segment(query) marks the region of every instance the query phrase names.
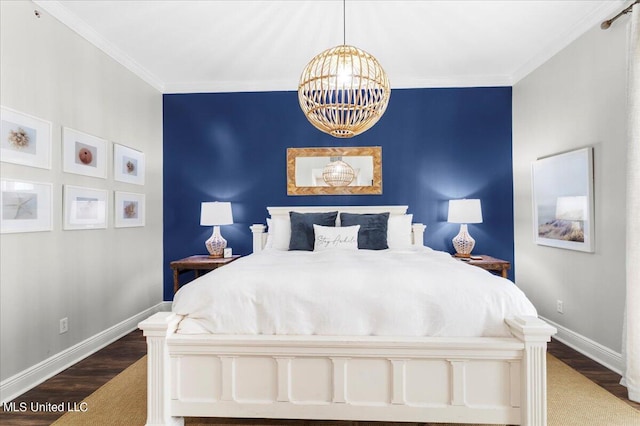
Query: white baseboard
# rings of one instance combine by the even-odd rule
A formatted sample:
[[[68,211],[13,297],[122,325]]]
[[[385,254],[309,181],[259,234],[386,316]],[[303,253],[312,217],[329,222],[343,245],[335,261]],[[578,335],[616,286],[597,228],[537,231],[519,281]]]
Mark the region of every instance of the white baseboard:
[[[171,310],[171,302],[162,302],[117,324],[29,368],[0,382],[0,405],[12,400],[41,383],[129,333],[137,328],[138,323],[156,312]]]
[[[607,368],[621,375],[624,368],[624,362],[621,354],[610,349],[592,340],[554,322],[543,317],[539,317],[559,331],[553,338],[577,351]]]

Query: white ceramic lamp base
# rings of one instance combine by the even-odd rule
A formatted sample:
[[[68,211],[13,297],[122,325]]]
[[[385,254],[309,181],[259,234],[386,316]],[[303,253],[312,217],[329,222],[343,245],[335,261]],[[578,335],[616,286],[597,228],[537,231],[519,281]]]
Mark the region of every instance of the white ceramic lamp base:
[[[475,245],[475,241],[470,235],[467,228],[467,224],[461,224],[459,233],[452,239],[453,245],[456,251],[455,257],[470,257],[472,251]]]
[[[227,242],[221,235],[219,226],[214,226],[212,235],[207,241],[206,239],[205,245],[209,253],[211,258],[222,258],[223,256],[224,250],[227,246]]]

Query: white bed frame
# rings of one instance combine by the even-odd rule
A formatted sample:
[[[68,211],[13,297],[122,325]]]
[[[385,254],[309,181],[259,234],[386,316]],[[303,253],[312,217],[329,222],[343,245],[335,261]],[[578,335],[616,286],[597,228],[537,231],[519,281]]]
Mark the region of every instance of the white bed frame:
[[[546,425],[546,344],[557,330],[535,317],[519,317],[505,320],[514,337],[502,338],[385,337],[369,336],[185,335],[174,333],[182,316],[163,311],[140,323],[148,344],[148,384],[147,425],[183,425],[183,417],[275,418],[517,424]],[[303,212],[335,211],[355,213],[389,212],[393,215],[406,213],[407,206],[376,206],[372,207],[268,207],[271,217],[286,215],[292,210]],[[253,225],[254,251],[261,252],[266,240],[265,225]],[[424,224],[413,224],[414,244],[423,245]]]

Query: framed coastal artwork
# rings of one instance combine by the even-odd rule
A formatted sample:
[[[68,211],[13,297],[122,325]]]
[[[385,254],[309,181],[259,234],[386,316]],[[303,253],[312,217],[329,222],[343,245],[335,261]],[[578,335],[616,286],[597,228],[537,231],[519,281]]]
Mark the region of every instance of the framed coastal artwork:
[[[3,106],[0,110],[0,161],[45,169],[51,169],[51,123],[49,122]]]
[[[101,178],[106,178],[107,164],[107,141],[98,137],[76,130],[65,127],[63,129],[63,171],[65,172]]]
[[[144,153],[119,144],[114,144],[114,180],[133,184],[144,185],[145,181],[145,160]]]
[[[63,198],[64,212],[63,229],[68,230],[97,229],[103,229],[107,228],[107,190],[89,188],[65,185]]]
[[[52,230],[52,184],[17,180],[1,179],[0,184],[0,233],[13,233],[47,231]]]
[[[114,224],[116,228],[131,227],[141,227],[145,225],[145,194],[115,191],[114,199],[115,219],[115,223]]]
[[[594,252],[594,210],[593,187],[593,147],[588,147],[539,159],[532,163],[532,180],[534,235],[535,242],[541,245],[588,252]]]

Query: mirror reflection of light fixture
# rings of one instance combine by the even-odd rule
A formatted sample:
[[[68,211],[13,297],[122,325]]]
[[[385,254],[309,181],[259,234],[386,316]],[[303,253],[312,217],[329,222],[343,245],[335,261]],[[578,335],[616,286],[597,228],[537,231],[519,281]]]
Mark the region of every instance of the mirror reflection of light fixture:
[[[201,217],[200,224],[203,226],[213,226],[213,231],[211,237],[204,243],[207,249],[211,258],[221,258],[227,245],[227,241],[222,236],[220,232],[220,225],[224,225],[233,224],[232,211],[230,202],[203,202],[201,205]]]
[[[318,129],[335,137],[342,138],[349,138],[364,132],[373,126],[384,113],[387,107],[391,92],[387,75],[374,56],[356,47],[346,45],[346,33],[345,0],[343,0],[343,44],[326,50],[313,58],[302,72],[298,89],[299,103],[307,119]]]
[[[382,194],[382,148],[378,146],[368,146],[366,147],[326,147],[304,148],[287,148],[287,195],[307,196],[314,195],[361,195]],[[340,158],[353,168],[355,176],[353,182],[347,186],[329,186],[322,177],[323,168],[335,157]]]
[[[331,160],[324,168],[322,174],[323,179],[328,185],[333,187],[340,186],[348,186],[355,179],[355,170],[347,163],[343,161],[340,156],[335,158],[331,158]]]
[[[472,223],[482,223],[482,217],[481,204],[479,199],[463,199],[459,200],[449,200],[448,219],[446,220],[450,223],[460,223],[460,231],[452,240],[456,252],[455,257],[470,257],[472,251],[475,245],[475,241],[468,232],[467,224]]]

